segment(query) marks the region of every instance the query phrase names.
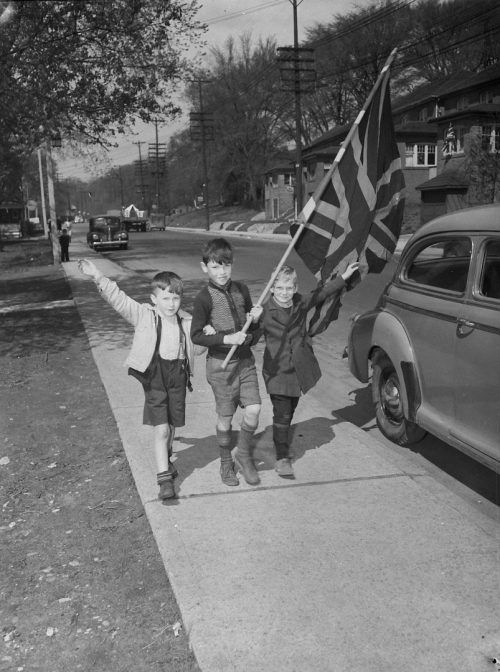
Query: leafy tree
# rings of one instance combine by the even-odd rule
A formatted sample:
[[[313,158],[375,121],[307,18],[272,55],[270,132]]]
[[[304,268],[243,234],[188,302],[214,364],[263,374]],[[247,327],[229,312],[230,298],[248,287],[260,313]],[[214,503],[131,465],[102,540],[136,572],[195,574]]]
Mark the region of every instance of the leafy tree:
[[[411,29],[404,43],[402,65],[407,68],[411,67],[417,81],[425,81],[430,83],[465,72],[475,72],[485,69],[500,59],[500,48],[498,38],[500,27],[500,10],[497,0],[476,0],[472,3],[468,0],[446,0],[440,3],[433,0],[422,0],[410,9]]]
[[[279,103],[283,101],[279,83],[279,73],[276,64],[276,45],[273,39],[261,40],[253,47],[250,34],[243,34],[238,43],[232,38],[228,38],[223,48],[212,48],[213,64],[210,71],[210,84],[203,87],[203,109],[214,113],[214,142],[210,143],[211,193],[220,195],[222,200],[239,201],[247,203],[257,203],[260,197],[259,189],[268,158],[284,143],[285,137],[280,121]],[[193,84],[187,92],[194,108],[199,110],[199,89]],[[200,77],[206,81],[207,75]]]
[[[473,205],[500,202],[500,136],[497,124],[488,128],[480,127],[473,127],[470,133],[466,134],[465,139],[466,147],[465,160],[461,169],[462,174],[470,182],[467,194],[469,205]]]
[[[57,134],[91,144],[111,145],[114,135],[125,132],[138,119],[148,123],[156,115],[166,117],[177,114],[179,108],[172,100],[175,85],[189,69],[184,53],[189,45],[199,39],[204,27],[196,22],[197,0],[69,0],[63,1],[17,0],[10,20],[1,24],[0,61],[0,145],[5,153],[14,152],[18,157],[29,153],[42,142]]]
[[[189,131],[185,130],[173,136],[170,140],[167,155],[167,177],[168,201],[171,207],[182,205],[192,205],[196,197],[202,194],[204,178],[200,144],[191,141]]]

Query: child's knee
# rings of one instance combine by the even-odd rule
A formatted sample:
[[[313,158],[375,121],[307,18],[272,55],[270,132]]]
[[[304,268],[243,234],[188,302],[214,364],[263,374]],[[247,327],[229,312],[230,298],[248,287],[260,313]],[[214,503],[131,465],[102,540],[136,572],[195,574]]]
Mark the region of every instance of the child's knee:
[[[222,415],[218,414],[217,417],[216,427],[220,430],[225,431],[229,431],[231,428],[232,419],[233,415]]]
[[[244,420],[248,423],[252,425],[257,424],[259,417],[261,408],[261,404],[253,404],[245,407],[244,412]]]
[[[170,437],[173,428],[167,424],[158,425],[154,426],[154,434],[156,439],[159,440],[167,441]]]

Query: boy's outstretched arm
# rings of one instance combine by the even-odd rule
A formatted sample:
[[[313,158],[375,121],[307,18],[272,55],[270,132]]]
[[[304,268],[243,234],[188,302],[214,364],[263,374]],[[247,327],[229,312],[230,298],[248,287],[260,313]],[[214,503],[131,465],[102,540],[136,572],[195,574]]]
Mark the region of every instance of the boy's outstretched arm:
[[[135,326],[138,322],[141,310],[141,305],[122,291],[115,282],[103,275],[97,268],[94,263],[87,259],[80,259],[78,265],[81,271],[93,279],[103,297],[109,304],[114,309],[129,322]]]
[[[338,275],[332,280],[327,283],[318,291],[313,292],[314,300],[312,305],[319,303],[328,297],[344,288],[348,279],[358,270],[360,265],[359,262],[350,263],[343,273]]]

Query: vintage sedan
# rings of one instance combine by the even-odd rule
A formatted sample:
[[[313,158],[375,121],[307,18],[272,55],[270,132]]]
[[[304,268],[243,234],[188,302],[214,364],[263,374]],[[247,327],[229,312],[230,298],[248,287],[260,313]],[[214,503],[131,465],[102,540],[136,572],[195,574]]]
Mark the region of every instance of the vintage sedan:
[[[127,249],[129,238],[125,225],[118,216],[106,215],[97,215],[89,219],[89,230],[87,234],[87,243],[89,247],[95,250],[119,248],[117,249]]]
[[[378,426],[384,435],[402,446],[416,442],[429,432],[500,473],[500,203],[457,211],[438,218],[422,226],[411,238],[404,249],[394,276],[372,311],[354,317],[349,336],[348,351],[350,370],[359,381],[368,382],[370,376]]]
[[[125,218],[121,221],[125,224],[127,231],[140,231],[144,232],[152,230],[148,220],[143,218],[135,218],[131,217],[129,218]]]

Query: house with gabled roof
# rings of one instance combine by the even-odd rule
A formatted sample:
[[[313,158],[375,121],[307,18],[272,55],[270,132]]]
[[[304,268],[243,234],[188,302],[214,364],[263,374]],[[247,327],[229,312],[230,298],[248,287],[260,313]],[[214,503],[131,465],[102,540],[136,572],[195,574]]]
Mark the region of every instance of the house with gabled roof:
[[[461,73],[441,82],[418,87],[412,93],[393,101],[392,107],[396,139],[401,155],[406,186],[406,209],[419,206],[421,224],[440,214],[481,202],[475,183],[485,179],[484,171],[471,161],[471,148],[478,143],[484,152],[495,158],[500,149],[500,63],[478,73]],[[304,201],[312,194],[331,165],[351,126],[341,126],[328,131],[303,149],[303,185]],[[500,200],[500,176],[498,185],[492,184],[492,200]]]
[[[284,153],[283,155],[277,156],[266,171],[264,176],[265,180],[264,187],[265,215],[266,219],[270,221],[276,221],[294,217],[295,209],[295,184],[296,180],[295,169],[295,162],[291,153]]]

